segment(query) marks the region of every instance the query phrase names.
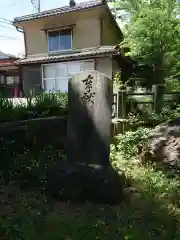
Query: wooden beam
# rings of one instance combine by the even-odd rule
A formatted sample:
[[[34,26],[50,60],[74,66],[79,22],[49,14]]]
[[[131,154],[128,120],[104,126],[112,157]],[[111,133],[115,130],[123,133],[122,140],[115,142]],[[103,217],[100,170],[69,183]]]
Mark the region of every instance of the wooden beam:
[[[51,31],[62,30],[70,28],[72,28],[77,24],[70,24],[68,25],[57,25],[49,27],[42,29],[39,30],[43,31]]]

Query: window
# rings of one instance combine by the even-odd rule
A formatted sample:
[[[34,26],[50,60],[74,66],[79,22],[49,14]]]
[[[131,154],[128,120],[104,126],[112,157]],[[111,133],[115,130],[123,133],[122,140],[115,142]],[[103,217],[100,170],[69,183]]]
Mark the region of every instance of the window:
[[[18,84],[19,82],[19,76],[7,76],[6,79],[6,84],[9,85]]]
[[[59,63],[49,64],[43,65],[43,75],[42,73],[43,79],[43,87],[45,91],[54,91],[59,90],[63,92],[69,91],[68,90],[68,82],[71,77],[81,71],[88,70],[93,70],[94,68],[94,62],[93,60],[90,60],[86,61],[78,61],[63,63]]]
[[[71,29],[64,29],[66,30],[56,31],[52,31],[48,32],[48,40],[49,52],[59,51],[68,50],[72,49],[72,40]]]

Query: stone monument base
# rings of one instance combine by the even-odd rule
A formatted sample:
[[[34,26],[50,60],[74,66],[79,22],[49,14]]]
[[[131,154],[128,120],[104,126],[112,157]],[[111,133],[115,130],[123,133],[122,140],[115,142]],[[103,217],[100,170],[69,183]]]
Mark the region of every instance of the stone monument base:
[[[82,163],[70,164],[66,162],[62,162],[49,170],[47,174],[48,190],[52,196],[56,198],[61,201],[68,201],[74,203],[82,203],[88,201],[95,203],[104,204],[111,204],[109,205],[117,204],[124,199],[124,192],[125,178],[124,174],[119,174],[111,167],[104,167],[100,165],[89,165]]]

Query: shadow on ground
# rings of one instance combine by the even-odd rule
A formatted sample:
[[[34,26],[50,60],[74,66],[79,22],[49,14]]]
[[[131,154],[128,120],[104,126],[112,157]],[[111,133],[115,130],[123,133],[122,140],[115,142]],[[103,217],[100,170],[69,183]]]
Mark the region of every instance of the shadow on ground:
[[[55,201],[52,199],[47,202],[46,196],[41,195],[35,190],[27,191],[22,193],[21,190],[16,187],[7,187],[2,189],[0,197],[0,235],[2,239],[31,239],[35,240],[42,239],[51,239],[55,240],[64,239],[72,239],[74,240],[85,239],[89,240],[94,239],[98,239],[107,240],[111,238],[115,240],[124,239],[133,239],[137,240],[142,239],[161,239],[165,240],[176,239],[180,239],[179,224],[179,217],[170,211],[164,203],[155,199],[149,193],[141,191],[137,194],[130,194],[128,199],[124,202],[117,206],[112,207],[107,205],[102,205],[88,203],[84,204],[72,204]]]

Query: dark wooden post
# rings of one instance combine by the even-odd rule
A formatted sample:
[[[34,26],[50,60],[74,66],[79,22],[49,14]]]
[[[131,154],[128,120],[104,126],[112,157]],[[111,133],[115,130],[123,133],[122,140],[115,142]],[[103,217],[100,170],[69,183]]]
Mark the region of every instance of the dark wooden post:
[[[152,88],[152,93],[154,94],[153,97],[153,108],[154,112],[159,113],[160,113],[163,107],[164,101],[164,95],[165,85],[163,84],[156,84],[158,85],[153,85]]]
[[[120,90],[118,93],[118,118],[124,118],[122,119],[126,118],[126,95],[127,97],[126,92],[126,90]]]
[[[123,135],[125,131],[125,121],[124,123],[126,116],[126,99],[127,93],[126,95],[127,91],[125,90],[120,90],[118,93],[118,118],[120,121],[120,131]]]

